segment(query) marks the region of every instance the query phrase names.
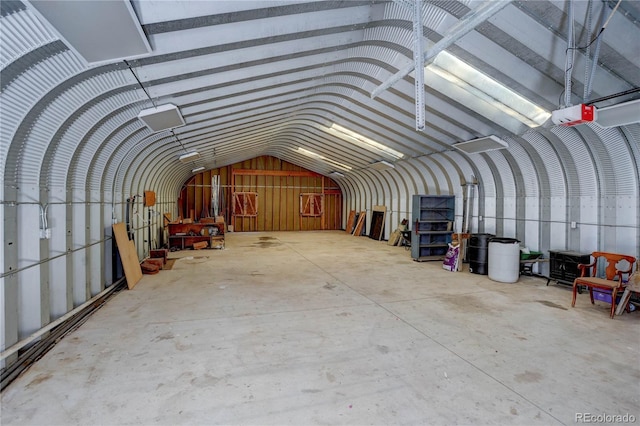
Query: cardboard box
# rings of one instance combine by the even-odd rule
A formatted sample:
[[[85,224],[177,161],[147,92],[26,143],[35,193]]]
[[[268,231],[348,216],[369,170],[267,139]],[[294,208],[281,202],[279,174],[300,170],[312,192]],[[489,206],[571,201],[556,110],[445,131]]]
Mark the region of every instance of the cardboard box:
[[[201,241],[203,242],[195,242],[193,245],[193,249],[196,250],[203,249],[207,247],[208,247],[208,243],[205,241]]]
[[[214,249],[224,249],[225,241],[223,236],[219,236],[221,237],[212,237],[211,240],[211,248]]]

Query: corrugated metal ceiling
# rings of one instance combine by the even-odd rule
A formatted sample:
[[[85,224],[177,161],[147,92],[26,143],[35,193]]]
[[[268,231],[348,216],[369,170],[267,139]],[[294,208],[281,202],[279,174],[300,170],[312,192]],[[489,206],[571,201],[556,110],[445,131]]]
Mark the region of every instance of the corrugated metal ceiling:
[[[386,142],[412,156],[438,151],[454,142],[492,133],[509,133],[469,107],[471,100],[465,105],[440,86],[434,91],[427,80],[427,129],[423,135],[412,130],[413,100],[409,90],[413,82],[410,76],[373,101],[367,95],[393,72],[411,61],[411,13],[394,3],[366,1],[282,2],[165,2],[146,1],[132,3],[153,48],[151,57],[129,61],[132,69],[155,103],[173,102],[180,106],[188,125],[176,131],[186,148],[204,151],[203,165],[210,166],[215,147],[217,166],[246,158],[246,141],[253,141],[252,154],[269,149],[270,153],[296,163],[310,163],[289,149],[291,129],[302,127],[308,141],[302,144],[327,156],[347,156],[346,161],[356,168],[366,167],[371,155],[348,154],[353,149],[333,137],[304,128],[337,121],[347,124],[357,132],[385,135]],[[563,83],[563,48],[566,19],[564,2],[529,1],[513,3],[465,37],[450,51],[468,63],[549,110],[557,106]],[[620,30],[605,31],[601,55],[602,68],[598,70],[593,98],[639,85],[638,59],[625,54],[630,47],[608,42],[610,33]],[[424,11],[425,35],[434,43],[473,6],[460,2],[427,2]],[[59,42],[46,49],[48,38],[28,32],[21,37],[31,37],[27,44],[21,43],[18,49],[34,51],[29,68],[61,53]],[[514,33],[514,21],[519,34],[538,34],[537,42],[524,44]],[[34,20],[32,15],[15,4],[5,12],[25,15],[22,19]],[[615,28],[636,24],[632,16],[618,16]],[[8,59],[2,77],[23,68]],[[312,161],[311,168],[326,174],[331,167]],[[302,111],[315,113],[305,122],[293,119]],[[81,96],[98,97],[96,91],[87,87]],[[581,42],[588,39],[578,22]],[[240,143],[244,146],[242,153],[232,147]],[[142,100],[144,93],[129,86]],[[577,94],[581,92],[580,82],[573,87]],[[624,4],[631,13],[635,11],[632,4]],[[2,82],[11,85],[12,77]]]
[[[358,147],[323,130],[335,122],[405,153],[404,161],[451,150],[454,142],[494,134],[518,144],[545,138],[517,138],[531,131],[516,119],[486,106],[486,102],[435,73],[426,72],[426,131],[415,132],[412,73],[374,99],[369,94],[397,70],[412,62],[412,12],[398,2],[378,1],[196,1],[145,1],[131,2],[154,52],[148,57],[87,66],[27,5],[17,1],[2,1],[2,113],[3,173],[6,182],[38,182],[42,185],[83,186],[89,172],[91,189],[118,190],[126,183],[114,180],[136,155],[153,156],[148,166],[159,170],[158,181],[171,178],[170,186],[178,188],[195,166],[218,167],[261,155],[272,155],[327,175],[339,161],[356,172],[383,158],[378,154]],[[514,1],[449,48],[448,52],[548,111],[558,108],[563,93],[568,1]],[[640,86],[640,56],[638,52],[638,5],[624,0],[603,35],[591,99]],[[484,2],[474,1],[427,1],[422,10],[427,47],[441,40],[455,23]],[[135,111],[168,101],[179,106],[188,125],[154,137],[135,117]],[[618,2],[575,2],[576,36],[579,45],[586,44]],[[587,57],[577,50],[572,100],[581,101]],[[189,165],[175,161],[181,153],[197,149],[203,157]],[[571,132],[561,132],[568,145],[583,146],[583,139]],[[528,148],[510,153],[522,164],[528,164]],[[299,147],[330,159],[329,163],[300,154]]]

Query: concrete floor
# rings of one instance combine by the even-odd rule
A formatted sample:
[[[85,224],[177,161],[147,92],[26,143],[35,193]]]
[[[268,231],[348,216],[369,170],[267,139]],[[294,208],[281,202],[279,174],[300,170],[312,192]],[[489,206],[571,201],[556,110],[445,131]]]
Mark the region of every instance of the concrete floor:
[[[409,251],[367,238],[331,232],[228,234],[226,250],[182,251],[172,270],[145,277],[133,290],[120,293],[2,393],[2,425],[231,424],[258,425],[362,424],[575,424],[576,413],[633,415],[640,422],[640,311],[609,319],[608,306],[599,301],[592,307],[587,294],[579,295],[576,308],[570,308],[571,293],[566,286],[549,285],[541,278],[523,277],[515,284],[494,283],[485,276],[444,271],[439,263],[413,263]]]

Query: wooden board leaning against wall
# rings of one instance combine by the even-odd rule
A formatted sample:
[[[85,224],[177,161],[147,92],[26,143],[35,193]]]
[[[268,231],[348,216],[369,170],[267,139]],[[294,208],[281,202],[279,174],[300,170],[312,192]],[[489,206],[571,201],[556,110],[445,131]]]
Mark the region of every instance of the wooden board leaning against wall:
[[[287,162],[270,156],[262,156],[229,166],[205,171],[193,176],[183,187],[178,203],[184,218],[193,215],[194,220],[213,215],[211,201],[211,176],[220,175],[219,215],[224,216],[226,223],[233,226],[234,231],[293,231],[316,230],[335,230],[342,229],[342,192],[334,180]],[[233,193],[257,193],[257,215],[232,216]],[[301,198],[310,193],[322,194],[323,202],[322,215],[305,216],[301,214]],[[236,197],[237,201],[245,197]]]

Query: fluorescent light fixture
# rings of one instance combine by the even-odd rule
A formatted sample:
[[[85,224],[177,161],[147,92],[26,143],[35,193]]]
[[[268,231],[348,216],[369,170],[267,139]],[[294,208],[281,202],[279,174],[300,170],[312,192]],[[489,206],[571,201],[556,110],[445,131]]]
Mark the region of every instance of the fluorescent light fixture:
[[[597,108],[597,118],[595,122],[600,128],[610,128],[640,122],[640,99],[634,100],[611,106],[601,108]]]
[[[431,65],[425,67],[425,72],[430,71],[457,86],[465,90],[477,98],[529,127],[534,128],[544,124],[551,116],[550,112],[537,105],[490,77],[445,51],[441,51]],[[475,112],[484,115],[482,109]]]
[[[192,173],[195,173],[205,170],[205,167],[203,166],[202,166],[192,169]]]
[[[452,146],[466,153],[470,154],[490,151],[508,148],[508,143],[504,141],[496,136],[490,135],[491,136],[484,137],[463,142],[454,143]]]
[[[170,104],[164,104],[159,106],[143,110],[138,114],[138,118],[153,132],[157,132],[185,125],[185,122],[177,106]]]
[[[378,161],[378,162],[370,164],[369,167],[379,171],[393,169],[396,167],[393,164],[386,161]]]
[[[91,1],[31,0],[27,4],[31,6],[31,10],[50,24],[69,48],[76,52],[90,64],[120,61],[124,59],[144,56],[148,56],[152,50],[133,8],[129,0]]]
[[[195,151],[193,151],[188,153],[184,154],[179,157],[179,161],[186,163],[196,160],[200,158],[200,154]]]
[[[346,141],[357,145],[368,150],[388,156],[395,160],[405,158],[404,154],[400,152],[346,128],[335,123],[333,123],[331,127],[326,131]]]
[[[329,176],[333,178],[340,178],[344,177],[344,174],[336,171],[332,171],[334,172],[329,173]]]
[[[308,157],[316,159],[335,166],[341,169],[348,171],[352,170],[352,167],[335,161],[327,158],[321,155],[311,151],[305,149],[299,146],[295,151],[299,153]]]

